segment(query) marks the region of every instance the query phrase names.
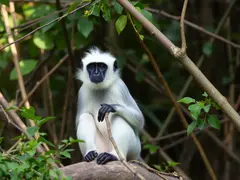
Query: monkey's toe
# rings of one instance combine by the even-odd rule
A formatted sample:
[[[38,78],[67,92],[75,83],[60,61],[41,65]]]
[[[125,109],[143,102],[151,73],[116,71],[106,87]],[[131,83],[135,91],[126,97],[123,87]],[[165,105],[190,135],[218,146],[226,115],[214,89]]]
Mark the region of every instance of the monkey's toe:
[[[116,156],[113,155],[106,152],[99,154],[97,158],[97,164],[105,164],[110,161],[117,161],[118,160]]]
[[[85,157],[84,156],[85,161],[89,162],[94,160],[98,155],[99,154],[95,151],[90,151],[90,153],[89,151]]]

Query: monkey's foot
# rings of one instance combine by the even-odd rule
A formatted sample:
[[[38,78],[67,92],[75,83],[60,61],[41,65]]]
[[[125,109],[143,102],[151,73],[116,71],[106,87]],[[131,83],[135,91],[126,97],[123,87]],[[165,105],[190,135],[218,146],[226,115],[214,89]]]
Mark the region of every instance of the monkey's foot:
[[[106,152],[99,154],[97,158],[97,164],[105,164],[110,161],[117,161],[118,160],[116,156],[113,155]]]
[[[99,154],[95,151],[90,151],[90,153],[89,151],[85,157],[84,156],[85,161],[89,162],[94,160],[98,155]]]

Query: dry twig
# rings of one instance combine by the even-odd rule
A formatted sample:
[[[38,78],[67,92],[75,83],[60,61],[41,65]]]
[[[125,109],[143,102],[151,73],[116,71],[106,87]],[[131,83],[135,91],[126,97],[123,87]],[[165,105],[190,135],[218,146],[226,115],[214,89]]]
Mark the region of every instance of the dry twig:
[[[140,179],[142,180],[146,180],[145,179],[141,174],[139,174],[131,167],[130,166],[122,156],[119,150],[115,141],[112,136],[111,127],[110,122],[108,117],[108,113],[106,113],[105,118],[107,128],[108,132],[109,139],[111,142],[115,150],[118,155],[120,160],[123,164],[125,166],[136,176]]]

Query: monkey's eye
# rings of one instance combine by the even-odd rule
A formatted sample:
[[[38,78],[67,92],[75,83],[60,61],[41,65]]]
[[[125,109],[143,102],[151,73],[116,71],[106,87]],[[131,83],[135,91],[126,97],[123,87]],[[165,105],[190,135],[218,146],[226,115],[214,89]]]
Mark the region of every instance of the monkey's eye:
[[[107,67],[107,65],[103,63],[99,63],[98,66],[101,70],[105,70]]]
[[[92,70],[94,70],[96,66],[95,63],[92,63],[88,65],[87,68],[87,69]]]

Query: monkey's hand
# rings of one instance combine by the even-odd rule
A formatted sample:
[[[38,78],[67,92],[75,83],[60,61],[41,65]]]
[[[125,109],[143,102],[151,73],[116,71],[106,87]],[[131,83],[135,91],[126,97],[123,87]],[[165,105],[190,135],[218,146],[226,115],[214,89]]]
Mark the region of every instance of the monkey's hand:
[[[95,151],[91,151],[89,152],[85,155],[84,160],[88,162],[93,161],[98,155],[99,154]]]
[[[109,153],[105,152],[104,153],[100,153],[97,158],[97,164],[105,164],[110,161],[117,161],[118,160],[117,157],[116,157],[113,155]]]
[[[99,109],[98,116],[98,121],[101,122],[103,121],[106,114],[107,113],[112,112],[116,112],[116,111],[113,107],[112,105],[106,104],[101,104],[101,108]]]

